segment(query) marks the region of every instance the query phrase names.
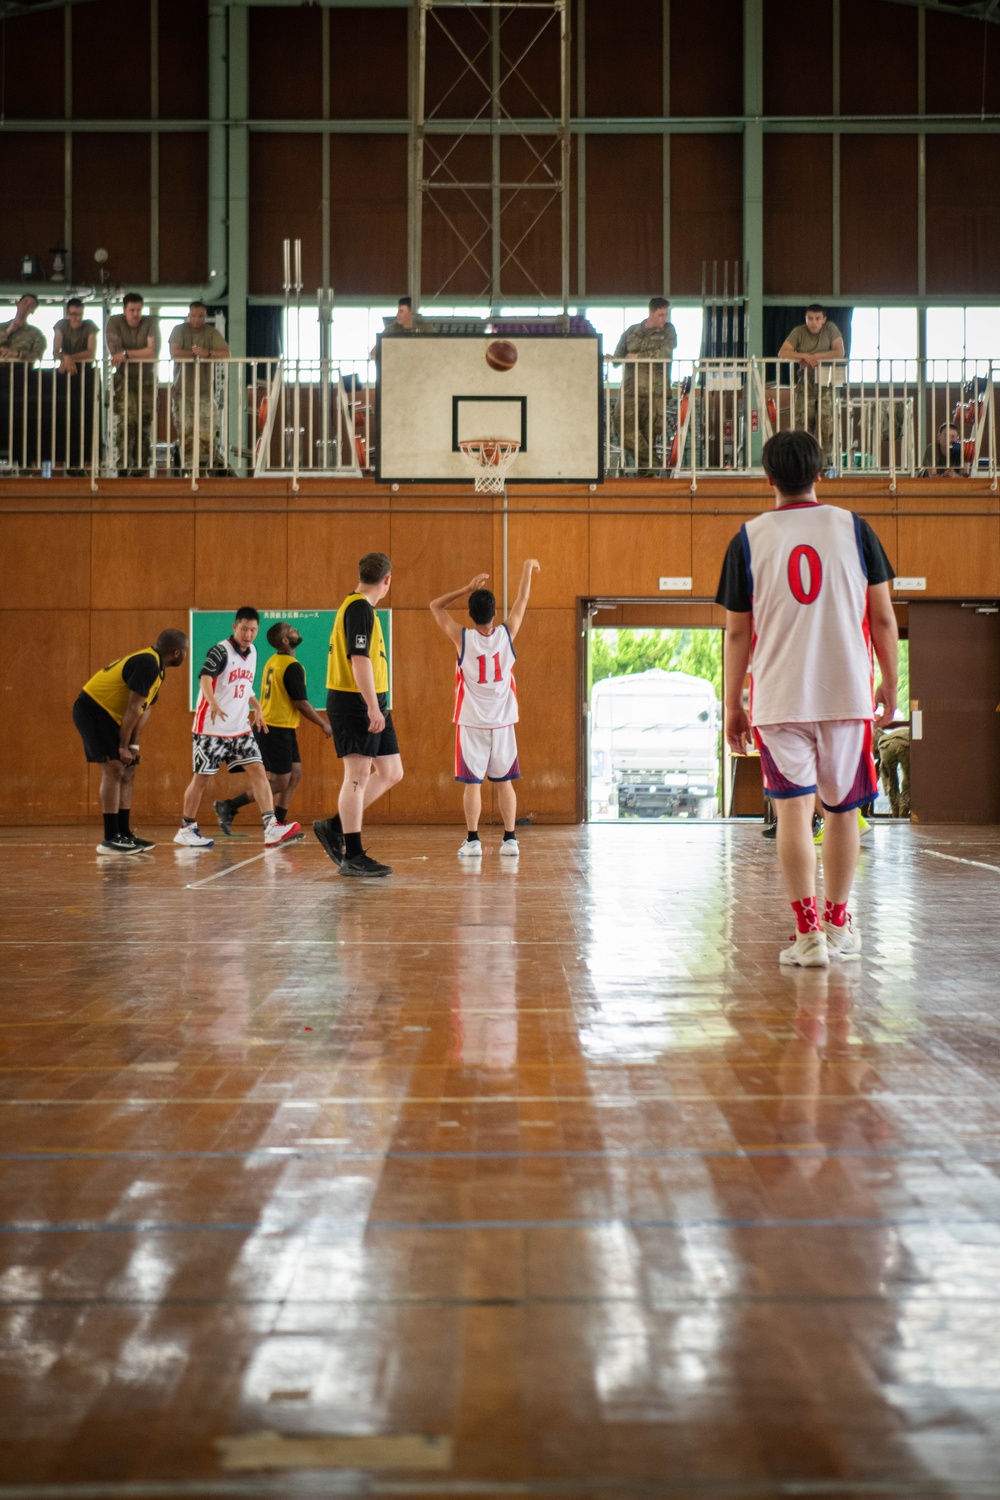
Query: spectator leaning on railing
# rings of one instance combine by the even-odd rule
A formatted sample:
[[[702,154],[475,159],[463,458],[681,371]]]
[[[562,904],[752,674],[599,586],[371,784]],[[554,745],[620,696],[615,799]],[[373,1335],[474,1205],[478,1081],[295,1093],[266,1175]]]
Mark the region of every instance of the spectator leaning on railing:
[[[408,295],[398,299],[396,316],[387,323],[383,331],[383,337],[390,337],[398,335],[429,333],[433,332],[433,327],[429,320],[412,311],[412,300]],[[377,346],[373,346],[369,356],[375,359]]]
[[[778,361],[794,361],[800,366],[793,401],[793,427],[811,431],[820,443],[828,462],[833,460],[833,387],[824,380],[822,366],[832,361],[843,361],[845,357],[844,341],[839,328],[828,320],[822,304],[811,304],[806,310],[804,323],[797,325],[787,336],[778,352]]]
[[[937,476],[953,478],[964,477],[969,473],[968,466],[964,461],[963,450],[958,429],[945,421],[938,429],[935,442],[928,445],[923,456],[921,467],[922,477],[933,477]]]
[[[158,319],[142,313],[144,299],[137,293],[127,293],[123,300],[123,312],[109,318],[106,330],[106,347],[114,368],[113,409],[118,428],[117,439],[117,457],[119,473],[141,474],[149,467],[151,459],[151,435],[155,401],[155,364],[160,346]]]
[[[27,292],[17,301],[14,319],[0,326],[0,360],[8,362],[19,362],[32,365],[42,358],[48,345],[45,335],[27,320],[38,307],[38,298]]]
[[[612,356],[614,361],[625,364],[620,393],[613,415],[613,428],[619,436],[622,454],[628,453],[635,460],[637,477],[650,477],[654,472],[655,442],[658,434],[664,442],[664,419],[666,403],[671,393],[671,357],[677,343],[676,329],[668,320],[669,302],[665,297],[653,297],[649,303],[649,314],[643,322],[632,325],[624,331]],[[628,368],[636,362],[640,362],[636,368]]]
[[[98,328],[94,322],[83,317],[84,305],[80,299],[72,298],[66,304],[66,315],[56,323],[54,329],[53,355],[59,362],[58,370],[60,374],[77,375],[79,363],[94,361]]]
[[[170,353],[175,365],[171,402],[176,439],[179,447],[181,469],[192,469],[195,450],[195,385],[194,360],[202,363],[198,375],[197,457],[200,468],[226,468],[225,461],[219,450],[212,361],[230,357],[229,345],[215,327],[207,322],[207,309],[204,303],[197,301],[190,303],[188,319],[174,328],[169,339]]]

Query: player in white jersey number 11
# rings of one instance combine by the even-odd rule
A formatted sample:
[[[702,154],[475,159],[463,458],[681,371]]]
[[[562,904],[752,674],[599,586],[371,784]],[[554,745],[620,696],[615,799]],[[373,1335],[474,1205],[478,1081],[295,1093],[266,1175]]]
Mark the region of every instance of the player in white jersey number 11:
[[[541,569],[537,559],[527,559],[523,565],[518,594],[504,624],[496,625],[496,599],[486,585],[488,574],[479,574],[469,583],[434,600],[429,606],[436,622],[456,649],[456,693],[454,719],[456,726],[455,779],[462,783],[467,836],[459,851],[460,858],[480,858],[483,852],[478,832],[482,800],[481,789],[484,778],[496,784],[504,829],[500,855],[515,856],[519,853],[515,832],[516,800],[513,783],[520,776],[515,727],[520,715],[513,669],[516,656],[513,643],[519,631],[529,599],[533,573]],[[466,595],[472,629],[461,627],[447,611]]]

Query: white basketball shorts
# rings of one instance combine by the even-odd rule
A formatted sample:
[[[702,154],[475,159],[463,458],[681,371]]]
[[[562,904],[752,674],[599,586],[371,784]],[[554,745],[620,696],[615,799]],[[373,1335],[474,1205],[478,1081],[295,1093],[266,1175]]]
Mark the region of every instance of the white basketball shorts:
[[[455,780],[477,785],[487,778],[494,783],[520,778],[518,762],[515,725],[492,729],[457,725],[456,732]]]
[[[770,798],[780,800],[819,792],[824,808],[831,812],[846,812],[875,799],[878,789],[872,753],[872,722],[864,720],[835,720],[803,723],[761,725],[754,728],[754,738],[760,752],[765,793]]]

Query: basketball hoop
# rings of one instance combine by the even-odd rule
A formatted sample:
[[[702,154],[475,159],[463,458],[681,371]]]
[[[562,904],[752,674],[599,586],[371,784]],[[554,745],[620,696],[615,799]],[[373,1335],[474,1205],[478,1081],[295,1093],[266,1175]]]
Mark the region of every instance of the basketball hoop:
[[[503,494],[507,476],[521,446],[520,440],[508,438],[472,438],[459,440],[459,447],[474,476],[474,486],[477,493]]]

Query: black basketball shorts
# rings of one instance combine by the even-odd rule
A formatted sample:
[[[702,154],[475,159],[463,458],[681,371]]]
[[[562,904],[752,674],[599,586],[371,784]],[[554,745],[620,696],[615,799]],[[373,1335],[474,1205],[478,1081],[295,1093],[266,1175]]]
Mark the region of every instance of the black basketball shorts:
[[[81,736],[87,762],[97,764],[119,759],[120,727],[111,714],[82,690],[73,706],[72,715],[74,724]]]

